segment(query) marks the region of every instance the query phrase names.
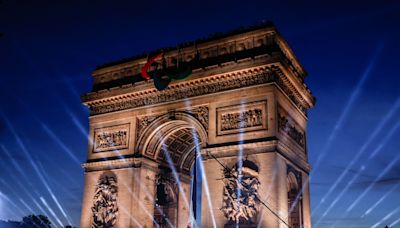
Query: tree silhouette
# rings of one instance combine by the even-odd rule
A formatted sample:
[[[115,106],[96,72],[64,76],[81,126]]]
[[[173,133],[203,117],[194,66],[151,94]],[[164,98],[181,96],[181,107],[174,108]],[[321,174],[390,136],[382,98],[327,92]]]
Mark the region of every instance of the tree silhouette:
[[[26,228],[36,227],[43,228],[51,228],[51,223],[47,216],[41,215],[29,215],[24,217],[23,217],[21,225],[21,227]]]

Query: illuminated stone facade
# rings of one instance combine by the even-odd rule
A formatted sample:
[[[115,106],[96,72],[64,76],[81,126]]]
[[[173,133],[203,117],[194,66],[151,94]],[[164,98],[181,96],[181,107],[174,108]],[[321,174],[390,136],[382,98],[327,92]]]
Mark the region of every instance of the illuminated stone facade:
[[[147,63],[147,57],[138,57],[100,67],[93,72],[94,83],[93,91],[82,96],[83,103],[90,109],[90,136],[87,162],[83,165],[85,172],[85,181],[82,208],[81,227],[101,227],[101,222],[106,221],[114,227],[156,227],[154,223],[165,224],[160,227],[187,227],[189,219],[190,183],[190,172],[196,158],[196,151],[200,152],[205,175],[201,200],[201,227],[233,227],[237,222],[242,227],[288,227],[311,227],[308,176],[310,168],[308,164],[306,138],[307,110],[314,106],[314,98],[304,82],[305,72],[289,47],[271,24],[264,25],[213,37],[190,44],[181,45],[181,49],[165,49],[164,57],[167,64],[173,66],[178,58],[184,62],[199,57],[198,63],[188,78],[171,82],[165,90],[159,91],[155,88],[152,80],[143,80],[140,75],[142,67]],[[171,165],[177,173],[173,175]],[[239,195],[235,189],[242,189]],[[238,159],[239,154],[243,155],[243,159]]]

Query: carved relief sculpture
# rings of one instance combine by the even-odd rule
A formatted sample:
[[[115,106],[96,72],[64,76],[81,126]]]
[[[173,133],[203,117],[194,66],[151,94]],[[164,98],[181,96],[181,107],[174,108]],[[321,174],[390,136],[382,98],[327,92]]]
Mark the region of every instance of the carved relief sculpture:
[[[137,138],[138,137],[143,133],[143,132],[146,127],[150,124],[158,117],[160,116],[146,116],[138,119]]]
[[[293,121],[284,115],[280,113],[279,112],[278,124],[279,130],[280,130],[287,133],[289,136],[291,138],[296,142],[302,147],[306,146],[305,145],[305,136],[303,132],[299,130],[293,122]]]
[[[192,115],[202,124],[206,131],[207,129],[208,131],[209,115],[209,110],[207,106],[202,106],[200,107],[194,108],[194,109],[188,112],[188,113]]]
[[[266,116],[266,111],[267,101],[261,101],[259,102],[255,102],[237,105],[218,108],[217,110],[218,114],[218,122],[217,127],[218,135],[222,135],[227,134],[236,133],[244,131],[265,130],[267,129],[267,121]]]
[[[129,124],[124,124],[126,125],[122,125],[111,127],[96,129],[95,128],[94,148],[94,152],[99,152],[112,150],[123,149],[127,148],[128,146]]]
[[[93,211],[93,219],[92,228],[109,228],[114,227],[117,219],[118,214],[117,195],[118,190],[116,177],[112,176],[102,176],[99,180],[97,185],[93,202],[92,213]]]
[[[232,113],[228,113],[221,116],[221,129],[222,131],[236,129],[245,128],[257,126],[261,126],[262,124],[262,110],[260,109],[252,109],[242,112]]]
[[[241,224],[253,224],[252,219],[256,217],[260,201],[258,191],[260,184],[258,177],[258,169],[255,164],[247,160],[240,165],[235,165],[232,169],[224,170],[224,176],[223,180],[224,184],[223,199],[223,205],[221,210],[229,221],[226,225]]]

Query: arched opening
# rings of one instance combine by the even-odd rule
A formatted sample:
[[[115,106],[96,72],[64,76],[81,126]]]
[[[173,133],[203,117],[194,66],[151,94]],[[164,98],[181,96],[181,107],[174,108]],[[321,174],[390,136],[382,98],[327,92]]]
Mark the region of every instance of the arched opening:
[[[202,125],[193,117],[186,113],[173,113],[173,115],[167,114],[158,118],[145,130],[138,147],[140,153],[149,158],[159,163],[155,183],[154,221],[161,227],[176,227],[180,224],[189,222],[189,213],[195,217],[200,217],[201,183],[201,177],[195,161],[200,152],[200,148],[205,145],[206,139],[206,132]],[[181,215],[187,213],[187,217]]]
[[[294,171],[293,172],[292,170],[288,172],[287,180],[288,202],[288,223],[291,228],[301,228],[302,226],[302,214],[301,212],[302,198],[300,190],[301,190],[301,184]]]
[[[154,209],[154,219],[157,224],[161,227],[169,227],[173,226],[176,222],[178,214],[177,215],[177,208],[178,204],[177,202],[178,194],[176,182],[172,178],[170,174],[170,170],[166,168],[161,169],[156,178],[156,189]]]

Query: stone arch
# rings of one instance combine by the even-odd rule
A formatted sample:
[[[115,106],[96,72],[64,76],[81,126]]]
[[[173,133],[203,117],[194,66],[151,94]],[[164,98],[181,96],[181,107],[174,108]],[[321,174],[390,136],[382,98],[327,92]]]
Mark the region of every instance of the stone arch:
[[[178,161],[174,160],[176,167],[180,170],[189,171],[195,158],[195,146],[205,147],[207,143],[207,132],[202,124],[194,117],[190,114],[185,112],[170,112],[158,117],[144,129],[143,134],[139,136],[136,151],[145,156],[159,162],[164,160],[162,156],[163,145],[174,146],[179,142],[188,148],[173,148],[178,150],[180,156]]]
[[[294,228],[301,227],[302,225],[302,209],[301,211],[302,206],[301,185],[301,180],[299,176],[299,173],[291,167],[289,167],[287,177],[287,181],[288,203],[288,218],[289,226]]]
[[[288,175],[287,176],[287,187],[288,191],[289,191],[293,190],[298,191],[299,187],[299,182],[298,184],[297,178],[293,171],[289,171]]]

